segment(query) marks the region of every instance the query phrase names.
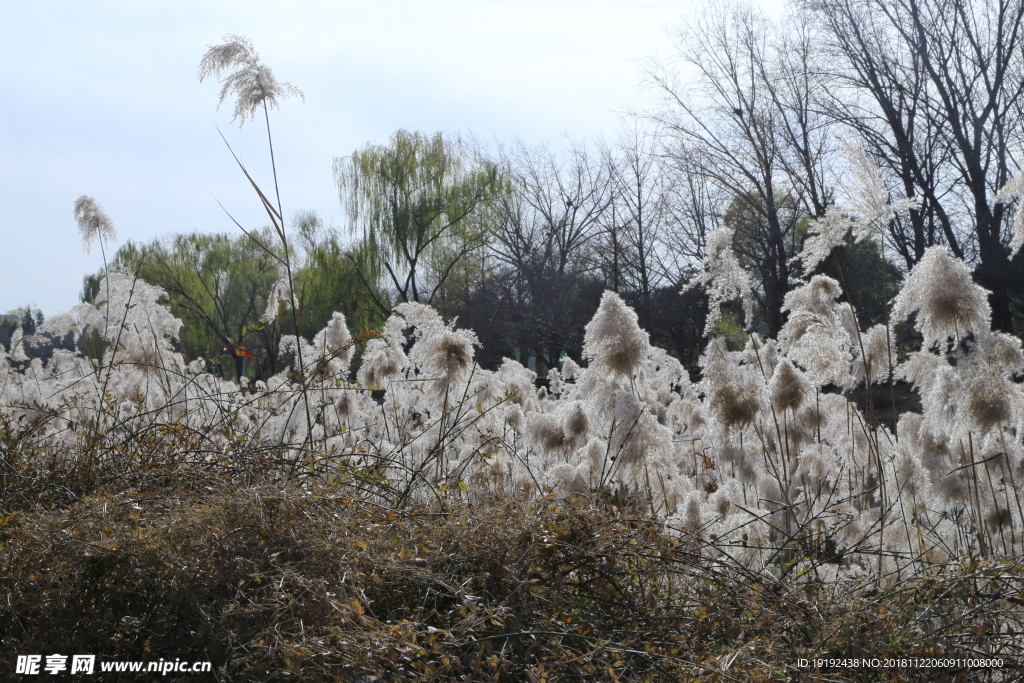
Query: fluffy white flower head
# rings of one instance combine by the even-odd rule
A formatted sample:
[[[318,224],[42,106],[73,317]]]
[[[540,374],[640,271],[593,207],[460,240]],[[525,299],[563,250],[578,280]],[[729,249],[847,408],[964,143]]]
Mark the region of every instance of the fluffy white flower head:
[[[812,393],[810,383],[806,381],[801,372],[795,368],[789,359],[784,359],[777,365],[768,387],[768,392],[774,409],[779,412],[783,412],[788,409],[797,410],[804,401],[807,395]]]
[[[722,227],[708,234],[706,240],[705,272],[695,278],[691,284],[684,288],[684,292],[698,286],[706,286],[709,299],[709,313],[704,333],[708,336],[721,316],[720,304],[738,298],[744,303],[745,320],[749,323],[752,319],[751,279],[748,273],[739,263],[733,251],[733,229]]]
[[[834,248],[843,243],[847,233],[854,227],[855,222],[841,210],[833,206],[827,209],[825,216],[810,221],[809,230],[810,234],[805,241],[802,251],[791,261],[802,261],[805,269],[811,271],[827,258]]]
[[[878,166],[870,160],[860,144],[844,143],[841,147],[851,173],[851,182],[849,186],[849,208],[854,216],[835,206],[829,207],[824,216],[810,222],[811,234],[805,242],[802,252],[792,259],[802,261],[807,272],[815,269],[831,252],[833,248],[842,244],[848,231],[852,231],[855,242],[872,238],[883,240],[885,227],[896,215],[917,205],[915,200],[907,198],[890,201],[890,195]]]
[[[296,309],[297,307],[290,284],[287,279],[280,279],[274,286],[268,298],[267,307],[264,314],[268,321],[272,322],[276,320],[283,305],[288,305]]]
[[[106,324],[102,334],[112,347],[106,352],[117,358],[149,368],[164,367],[177,361],[170,342],[177,338],[183,324],[181,320],[174,317],[166,307],[157,302],[167,296],[164,290],[124,273],[112,272],[100,284],[100,292],[109,292],[109,300],[102,304],[100,311]]]
[[[304,100],[304,94],[292,84],[279,82],[270,68],[261,62],[250,40],[241,36],[231,34],[225,37],[225,43],[210,47],[200,62],[198,77],[201,82],[211,76],[220,76],[222,85],[219,97],[218,108],[233,92],[237,97],[233,120],[239,120],[241,127],[250,118],[254,116],[260,107],[276,107],[280,98],[294,94]],[[227,75],[221,76],[222,72],[231,70]]]
[[[854,349],[859,353],[854,365],[854,372],[858,380],[869,380],[875,383],[887,381],[890,371],[897,358],[895,343],[895,337],[885,324],[878,324],[871,328],[861,336],[860,348]]]
[[[1019,201],[1011,225],[1011,240],[1010,244],[1011,258],[1015,256],[1024,244],[1024,201]],[[1008,203],[1021,198],[1024,193],[1024,173],[1021,173],[1001,188],[995,198],[995,203]]]
[[[618,295],[610,291],[606,291],[592,320],[586,325],[583,351],[585,356],[593,360],[593,367],[600,367],[616,374],[631,375],[649,355],[650,350],[648,334],[639,328],[637,314],[623,302]]]
[[[396,312],[405,318],[406,324],[414,328],[413,335],[416,341],[409,355],[409,359],[429,375],[444,380],[442,385],[447,386],[459,379],[463,378],[472,365],[474,353],[474,346],[479,344],[475,334],[470,330],[456,329],[453,324],[447,325],[436,311],[429,306],[416,303],[404,303],[396,307]]]
[[[353,354],[353,349],[350,336],[344,315],[339,312],[334,312],[326,327],[315,335],[313,344],[316,354],[318,367],[322,368],[321,372],[336,377],[347,370]]]
[[[843,293],[835,279],[822,275],[816,275],[807,283],[786,294],[783,307],[790,315],[779,334],[780,347],[789,358],[803,366],[817,382],[832,382],[839,386],[848,386],[852,380],[849,369],[850,354],[856,332],[853,317],[848,305],[835,302]]]
[[[869,158],[860,144],[846,143],[840,146],[849,165],[852,177],[849,192],[853,210],[858,214],[863,225],[877,229],[882,229],[900,212],[916,205],[916,201],[908,198],[900,199],[890,202],[890,194],[884,182],[880,169]]]
[[[85,250],[91,252],[92,244],[97,240],[116,240],[117,234],[113,221],[93,198],[83,194],[74,202],[74,213]]]
[[[904,319],[914,312],[918,312],[917,326],[924,336],[925,349],[937,343],[941,350],[949,338],[958,339],[970,333],[981,334],[990,330],[991,313],[986,290],[973,282],[968,266],[962,260],[951,257],[943,245],[930,247],[910,274],[894,305],[893,318]]]
[[[10,342],[10,347],[9,351],[11,359],[17,362],[28,360],[28,357],[24,350],[24,342],[23,331],[21,327],[18,327],[13,333]]]

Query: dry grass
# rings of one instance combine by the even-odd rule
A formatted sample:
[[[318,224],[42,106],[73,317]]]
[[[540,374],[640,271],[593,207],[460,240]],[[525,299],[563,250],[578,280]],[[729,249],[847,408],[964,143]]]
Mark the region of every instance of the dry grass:
[[[1012,680],[1024,672],[1020,631],[1024,615],[1024,566],[967,564],[939,567],[885,591],[866,583],[825,584],[811,570],[776,581],[768,571],[752,572],[720,555],[716,548],[670,531],[642,515],[584,498],[525,503],[513,499],[472,505],[448,499],[425,509],[392,510],[372,504],[349,489],[179,484],[98,495],[70,504],[40,505],[2,517],[0,629],[3,651],[10,653],[89,653],[116,660],[205,659],[213,662],[216,680],[390,681],[723,680],[878,680],[883,671],[814,671],[796,667],[799,657],[1002,656],[1008,664],[1003,670],[888,670],[892,680]]]

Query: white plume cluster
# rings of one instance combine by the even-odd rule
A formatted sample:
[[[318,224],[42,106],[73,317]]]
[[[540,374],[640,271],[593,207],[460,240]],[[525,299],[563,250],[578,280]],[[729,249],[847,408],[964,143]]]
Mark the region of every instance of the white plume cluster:
[[[841,148],[846,159],[850,174],[848,212],[836,205],[830,206],[823,217],[812,220],[809,228],[810,234],[805,241],[801,252],[793,260],[802,261],[805,270],[811,272],[832,252],[833,248],[843,244],[847,234],[852,232],[854,242],[874,238],[881,244],[884,239],[884,231],[889,222],[900,213],[916,206],[918,202],[909,198],[890,200],[890,194],[878,166],[872,162],[859,144],[843,143]]]
[[[1024,201],[1018,201],[1011,226],[1010,257],[1014,257],[1024,244]],[[1010,203],[1024,196],[1024,173],[1021,173],[1007,183],[1000,189],[995,198],[995,203]]]
[[[709,312],[704,334],[709,334],[721,316],[721,304],[739,298],[744,304],[745,321],[749,324],[752,319],[752,286],[750,276],[740,264],[733,250],[733,230],[727,227],[723,227],[710,232],[706,238],[706,270],[691,281],[684,291],[701,286],[705,287],[709,298]]]
[[[288,306],[297,309],[298,307],[293,294],[290,282],[286,279],[281,279],[275,283],[268,298],[267,307],[264,314],[264,318],[271,322],[277,320],[284,306]]]
[[[983,335],[989,331],[991,324],[991,312],[986,290],[973,282],[968,266],[962,261],[949,256],[944,246],[938,245],[928,249],[908,278],[896,300],[893,309],[893,316],[902,319],[917,311],[918,327],[924,336],[925,347],[937,345],[941,354],[949,341],[958,341],[968,335]]]
[[[222,86],[219,95],[220,105],[233,93],[236,97],[234,119],[239,121],[241,125],[254,116],[261,107],[276,107],[279,99],[292,94],[304,99],[302,92],[292,84],[279,82],[271,69],[261,61],[250,40],[244,37],[232,34],[225,37],[225,43],[209,47],[201,61],[198,76],[200,82],[215,75],[220,78]]]
[[[74,202],[74,214],[86,253],[91,252],[92,245],[95,241],[116,240],[117,236],[116,228],[113,221],[93,198],[83,194]]]
[[[536,374],[509,358],[493,372],[475,364],[476,338],[422,304],[401,304],[377,338],[367,341],[358,369],[351,368],[353,341],[340,312],[309,341],[283,338],[282,352],[302,350],[302,363],[250,388],[208,374],[202,358],[187,364],[172,344],[182,325],[160,304],[162,291],[123,274],[112,273],[100,287],[108,299],[97,308],[84,304],[48,323],[51,334],[98,332],[106,343],[102,359],[60,350],[47,361],[27,357],[20,330],[0,355],[0,414],[16,423],[35,420],[37,445],[63,454],[98,453],[98,466],[115,466],[130,446],[155,434],[176,434],[175,458],[183,463],[236,467],[266,452],[304,474],[351,481],[385,500],[518,495],[630,495],[680,533],[715,539],[717,549],[751,565],[770,566],[798,540],[803,553],[829,560],[848,573],[877,570],[880,555],[907,563],[953,557],[962,552],[1020,552],[1022,521],[1016,481],[1024,481],[1024,395],[1013,377],[1024,369],[1020,340],[990,331],[984,292],[971,283],[964,265],[935,248],[913,272],[895,307],[898,317],[916,316],[926,346],[897,364],[890,330],[883,325],[860,331],[834,280],[820,275],[788,294],[789,318],[777,342],[752,335],[744,351],[729,351],[721,339],[711,340],[702,358],[702,381],[694,386],[679,361],[650,344],[633,311],[614,293],[606,293],[585,334],[585,368],[569,360],[538,391]],[[922,413],[904,413],[890,429],[859,399],[866,382],[886,382],[892,374],[912,382],[922,401]]]

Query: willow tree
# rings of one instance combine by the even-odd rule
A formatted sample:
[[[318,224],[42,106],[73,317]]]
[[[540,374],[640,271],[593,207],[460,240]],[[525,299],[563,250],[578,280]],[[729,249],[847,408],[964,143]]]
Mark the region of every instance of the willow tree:
[[[384,146],[370,145],[346,158],[336,158],[334,168],[340,199],[348,210],[351,233],[360,237],[372,256],[362,264],[371,263],[399,302],[413,301],[430,303],[463,258],[483,246],[489,220],[486,209],[504,185],[494,164],[472,157],[458,140],[447,140],[439,133],[429,137],[421,133],[398,130]],[[362,277],[369,283],[372,273],[363,273]]]
[[[283,247],[269,247],[275,251],[266,250],[249,237],[220,234],[189,233],[143,244],[128,242],[118,250],[111,263],[111,269],[137,274],[141,279],[165,290],[168,297],[167,304],[172,314],[185,323],[178,340],[179,348],[189,358],[200,356],[223,363],[222,369],[228,377],[240,377],[245,369],[252,368],[256,376],[264,378],[276,372],[278,342],[276,329],[260,324],[269,293],[281,274],[279,269]],[[83,299],[91,302],[106,297],[98,288],[103,274],[86,276]],[[252,233],[263,244],[273,245],[269,230]]]
[[[304,294],[302,306],[302,327],[308,337],[326,326],[336,311],[344,314],[348,326],[354,333],[383,326],[391,307],[387,294],[375,284],[380,281],[380,273],[376,270],[374,260],[362,241],[343,247],[332,237],[312,247],[307,254],[307,264],[298,274]]]

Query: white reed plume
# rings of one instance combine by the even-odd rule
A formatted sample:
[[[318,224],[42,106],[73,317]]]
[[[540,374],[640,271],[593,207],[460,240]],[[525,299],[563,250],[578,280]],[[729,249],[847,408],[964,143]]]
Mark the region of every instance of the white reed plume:
[[[393,315],[386,321],[381,339],[370,339],[365,348],[356,380],[365,387],[383,386],[386,381],[396,378],[408,362],[403,349],[405,342],[404,330],[405,320],[399,316]]]
[[[314,346],[321,360],[329,360],[336,372],[347,369],[352,357],[351,335],[349,333],[344,315],[335,311],[324,329],[317,333],[314,339]]]
[[[233,120],[239,120],[241,127],[250,118],[254,116],[259,108],[276,107],[279,99],[293,94],[305,100],[303,93],[291,83],[280,83],[270,68],[261,62],[250,40],[244,37],[232,34],[225,37],[226,43],[219,45],[211,46],[201,60],[198,75],[200,82],[211,76],[219,76],[222,84],[219,96],[218,107],[233,93],[237,96]],[[229,70],[227,75],[220,75]]]
[[[848,231],[852,231],[854,242],[876,237],[881,245],[885,229],[889,222],[901,212],[917,206],[916,200],[905,198],[890,201],[890,195],[878,166],[870,160],[860,144],[843,143],[840,147],[849,165],[851,180],[849,188],[849,208],[853,215],[848,215],[844,209],[836,206],[831,206],[823,217],[812,220],[809,227],[809,235],[801,252],[792,261],[802,261],[806,272],[813,271],[831,252],[833,248],[842,244]]]
[[[102,331],[105,339],[109,344],[108,354],[111,363],[115,359],[125,362],[137,364],[143,370],[165,369],[182,365],[180,355],[173,351],[173,341],[178,338],[183,322],[174,316],[167,307],[157,302],[166,299],[167,294],[164,290],[124,273],[112,272],[107,275],[100,285],[109,298],[101,306],[104,319],[111,321]],[[92,316],[92,320],[99,320],[100,316]]]
[[[824,216],[809,222],[809,235],[806,239],[802,250],[792,261],[802,261],[806,271],[812,271],[829,256],[833,248],[843,243],[846,235],[854,225],[854,221],[840,209],[836,205],[828,208]]]
[[[918,310],[917,326],[924,336],[925,349],[937,343],[941,354],[948,338],[959,339],[968,334],[979,334],[990,330],[991,309],[988,302],[987,291],[973,281],[969,267],[961,260],[950,257],[944,246],[938,245],[929,248],[923,257],[911,272],[902,290],[895,300],[892,314],[894,319],[901,320]]]
[[[29,358],[24,349],[24,337],[22,328],[18,327],[13,333],[10,342],[10,356],[13,361],[20,362],[28,360]]]
[[[441,387],[445,390],[453,383],[461,379],[471,369],[474,355],[474,347],[479,345],[476,335],[470,330],[456,329],[453,324],[446,324],[438,313],[428,306],[415,303],[404,303],[396,307],[396,312],[405,318],[407,325],[413,328],[412,334],[416,342],[409,354],[409,360],[429,376],[442,380]]]
[[[296,309],[297,305],[292,291],[291,284],[287,279],[281,279],[276,282],[268,298],[267,306],[264,315],[268,322],[273,322],[277,320],[281,307],[286,305]]]
[[[639,328],[637,314],[623,302],[619,296],[607,290],[603,295],[600,305],[591,322],[586,325],[584,343],[584,355],[593,360],[593,365],[613,374],[632,375],[646,358],[650,352],[648,334]]]
[[[93,241],[100,240],[102,249],[104,239],[111,240],[116,240],[117,234],[113,221],[93,198],[83,194],[74,202],[74,213],[83,242],[83,246],[87,252],[91,252]]]
[[[801,405],[808,395],[813,395],[813,390],[800,371],[796,369],[789,359],[784,359],[777,366],[768,386],[768,392],[773,407],[780,413],[790,408],[795,412]]]
[[[785,296],[783,310],[789,312],[789,317],[779,333],[779,346],[788,358],[802,366],[819,383],[830,383],[844,387],[852,386],[853,378],[850,373],[851,352],[857,334],[856,323],[848,306],[836,303],[842,292],[838,281],[823,275],[816,275],[806,284],[794,289]]]
[[[1010,257],[1014,257],[1024,244],[1024,201],[1020,201],[1018,205],[1011,224]],[[1002,187],[995,197],[995,203],[1010,203],[1024,195],[1024,173],[1021,173]]]
[[[752,318],[752,287],[749,273],[739,264],[732,247],[733,233],[731,229],[723,227],[709,233],[706,238],[705,272],[697,276],[683,291],[702,285],[706,286],[709,299],[709,310],[704,333],[708,336],[721,316],[720,304],[739,298],[743,302],[746,326],[750,325]]]
[[[852,174],[849,192],[852,208],[858,215],[865,229],[873,226],[877,230],[881,230],[900,212],[916,206],[917,202],[909,197],[890,201],[890,194],[885,184],[880,170],[876,164],[870,160],[860,144],[846,143],[841,148],[848,163]],[[865,230],[860,231],[854,230],[858,238],[869,236]]]

